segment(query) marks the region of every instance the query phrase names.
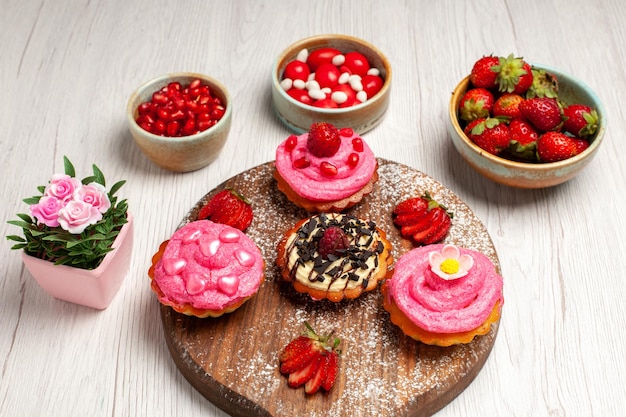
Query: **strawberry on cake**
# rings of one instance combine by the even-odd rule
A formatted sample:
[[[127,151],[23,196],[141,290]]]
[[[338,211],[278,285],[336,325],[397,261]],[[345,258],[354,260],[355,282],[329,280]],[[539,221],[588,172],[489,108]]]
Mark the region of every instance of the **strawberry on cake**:
[[[264,279],[264,261],[257,245],[241,231],[228,225],[215,223],[209,220],[197,220],[189,223],[176,231],[169,240],[162,243],[158,251],[153,257],[149,273],[152,288],[161,303],[170,306],[177,312],[202,318],[207,317],[217,317],[235,310],[256,293]]]
[[[315,300],[327,299],[334,302],[356,298],[364,292],[376,289],[379,283],[386,278],[389,266],[393,263],[391,243],[387,240],[385,232],[378,228],[375,223],[340,213],[321,213],[307,219],[303,219],[284,235],[278,246],[277,264],[285,281],[291,282],[295,290],[301,293],[307,293]]]
[[[400,327],[405,334],[426,344],[445,346],[470,342],[475,336],[485,334],[490,330],[491,324],[499,319],[503,302],[503,279],[496,271],[494,264],[482,253],[452,245],[434,244],[413,249],[399,258],[395,266],[392,277],[383,284],[384,308],[389,312],[391,321]]]
[[[285,194],[294,204],[310,212],[339,212],[349,208],[361,201],[363,197],[371,192],[374,184],[378,179],[377,171],[378,163],[372,151],[362,138],[350,128],[338,129],[330,123],[320,122],[311,125],[309,132],[298,136],[292,134],[277,147],[274,176],[279,190]]]

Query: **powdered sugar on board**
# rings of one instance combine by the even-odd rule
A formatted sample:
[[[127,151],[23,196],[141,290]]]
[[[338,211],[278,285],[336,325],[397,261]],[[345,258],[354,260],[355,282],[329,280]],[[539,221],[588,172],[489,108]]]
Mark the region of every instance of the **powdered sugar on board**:
[[[382,306],[380,291],[368,293],[355,300],[335,304],[327,301],[314,302],[282,282],[275,264],[276,246],[282,235],[299,220],[310,215],[294,206],[277,190],[272,175],[274,165],[270,162],[248,170],[228,180],[204,196],[182,221],[181,225],[195,219],[201,206],[223,188],[233,188],[251,201],[255,220],[246,232],[258,245],[264,256],[266,278],[257,295],[233,313],[217,319],[199,319],[178,314],[163,305],[161,311],[166,340],[173,358],[180,371],[197,390],[213,403],[233,416],[299,416],[318,417],[331,415],[372,416],[429,416],[445,406],[471,382],[483,366],[495,341],[498,323],[484,336],[477,338],[469,344],[444,348],[424,345],[405,336],[390,321]],[[410,167],[379,158],[379,180],[371,195],[347,212],[360,218],[372,220],[385,231],[393,245],[395,259],[413,247],[410,241],[401,238],[391,219],[391,213],[396,204],[407,198],[419,196],[427,191],[454,213],[452,227],[445,241],[485,253],[499,268],[497,255],[488,232],[464,202],[434,179]],[[338,380],[330,392],[306,396],[303,391],[288,388],[286,378],[279,373],[277,355],[288,342],[302,331],[305,319],[322,333],[332,330],[342,339],[342,355]]]

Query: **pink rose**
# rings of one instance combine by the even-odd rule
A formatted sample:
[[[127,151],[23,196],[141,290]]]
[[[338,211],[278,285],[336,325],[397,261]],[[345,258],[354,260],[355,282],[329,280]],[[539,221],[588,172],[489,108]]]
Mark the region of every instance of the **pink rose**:
[[[63,208],[59,210],[59,223],[62,228],[73,234],[81,234],[88,226],[96,223],[102,219],[102,213],[95,207],[90,204],[81,201],[71,200]]]
[[[51,196],[65,202],[69,200],[72,196],[75,190],[81,186],[80,180],[65,174],[54,174],[51,179],[49,184],[44,191],[44,195]]]
[[[102,185],[95,182],[77,188],[73,196],[74,200],[82,201],[91,205],[96,208],[99,212],[104,213],[109,209],[111,205],[107,193],[106,188]]]
[[[56,227],[60,225],[58,219],[60,210],[63,206],[63,202],[52,196],[42,196],[39,201],[39,203],[31,205],[30,208],[31,215],[35,217],[39,222],[51,227]]]

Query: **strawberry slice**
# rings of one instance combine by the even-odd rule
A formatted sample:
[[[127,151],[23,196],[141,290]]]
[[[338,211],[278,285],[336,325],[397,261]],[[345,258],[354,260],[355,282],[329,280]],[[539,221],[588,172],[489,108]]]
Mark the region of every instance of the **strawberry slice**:
[[[403,201],[397,205],[392,214],[393,220],[395,225],[400,228],[400,232],[403,237],[410,239],[417,245],[425,245],[439,242],[445,238],[449,231],[453,214],[431,197],[429,193],[425,192],[423,196],[409,199]]]
[[[288,375],[288,387],[297,388],[304,385],[305,394],[313,394],[322,388],[327,391],[331,389],[337,377],[339,365],[339,352],[338,347],[340,340],[332,336],[332,332],[324,336],[317,335],[309,323],[305,322],[306,330],[304,334],[289,342],[279,355],[280,373]]]

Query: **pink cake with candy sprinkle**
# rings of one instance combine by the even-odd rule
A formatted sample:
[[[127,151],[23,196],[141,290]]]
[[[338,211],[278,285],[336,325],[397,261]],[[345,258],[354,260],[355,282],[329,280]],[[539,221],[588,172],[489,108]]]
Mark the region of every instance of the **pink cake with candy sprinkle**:
[[[383,287],[385,309],[390,313],[391,320],[403,330],[407,335],[425,343],[445,346],[472,341],[475,336],[485,334],[489,329],[491,324],[499,319],[503,298],[503,279],[496,271],[494,264],[483,253],[450,245],[436,244],[413,249],[399,258],[395,266],[392,278],[387,281]]]
[[[216,317],[235,310],[256,293],[264,279],[264,261],[258,247],[249,237],[239,230],[227,225],[215,223],[208,220],[199,220],[187,224],[175,232],[169,240],[163,243],[153,258],[153,264],[149,271],[152,281],[151,285],[161,303],[170,306],[178,312],[199,317]]]
[[[309,132],[299,135],[291,135],[277,147],[275,164],[276,170],[274,175],[278,182],[278,188],[295,204],[311,212],[321,212],[342,211],[358,203],[363,197],[371,192],[373,184],[378,178],[377,172],[378,164],[374,154],[365,141],[350,128],[337,129],[329,123],[317,123],[312,125]]]

